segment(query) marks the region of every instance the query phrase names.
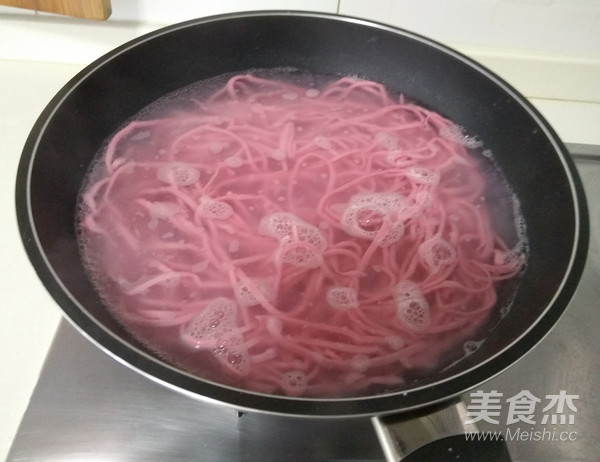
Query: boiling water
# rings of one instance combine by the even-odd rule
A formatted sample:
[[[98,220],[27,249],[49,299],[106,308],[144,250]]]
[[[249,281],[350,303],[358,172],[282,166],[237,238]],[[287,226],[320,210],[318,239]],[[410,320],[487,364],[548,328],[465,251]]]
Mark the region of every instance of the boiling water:
[[[402,388],[414,375],[434,372],[448,351],[472,339],[497,307],[497,284],[516,276],[524,265],[525,236],[516,201],[479,140],[465,135],[461,129],[438,114],[410,102],[373,81],[285,72],[228,76],[194,85],[155,103],[119,130],[101,151],[82,192],[79,225],[82,254],[97,289],[116,318],[139,339],[166,360],[200,377],[258,392],[313,397],[350,396]],[[489,203],[502,213],[493,215]]]

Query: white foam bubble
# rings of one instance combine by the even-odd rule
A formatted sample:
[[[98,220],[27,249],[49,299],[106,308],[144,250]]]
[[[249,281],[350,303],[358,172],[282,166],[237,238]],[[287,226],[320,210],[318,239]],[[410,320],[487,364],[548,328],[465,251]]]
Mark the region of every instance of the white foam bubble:
[[[392,167],[403,168],[413,165],[416,160],[407,153],[400,149],[393,149],[388,151],[385,158],[386,162]]]
[[[244,164],[244,159],[240,156],[236,155],[226,157],[223,161],[225,165],[231,168],[239,168],[243,166]]]
[[[348,385],[353,384],[365,378],[365,376],[362,372],[352,371],[342,376],[342,380]]]
[[[359,306],[356,290],[348,287],[330,287],[326,292],[326,299],[328,304],[334,308],[341,310],[345,310],[351,308],[355,308]]]
[[[306,97],[310,98],[314,98],[320,95],[320,91],[316,89],[307,89],[305,93]]]
[[[478,350],[484,342],[483,340],[479,341],[471,340],[469,341],[468,341],[463,344],[463,348],[465,353],[465,356],[469,356]]]
[[[194,184],[198,181],[200,174],[199,170],[188,164],[181,162],[172,162],[161,165],[157,170],[157,179],[165,183],[177,186],[190,186]]]
[[[183,328],[181,338],[192,347],[199,349],[208,349],[219,362],[228,369],[238,375],[247,375],[250,371],[250,360],[243,337],[237,330],[237,305],[233,300],[223,297],[219,297],[210,301],[198,315],[194,318]]]
[[[281,337],[283,330],[283,324],[281,320],[280,319],[270,315],[266,321],[266,328],[267,330],[272,336],[277,337]]]
[[[298,241],[312,245],[320,254],[327,246],[327,242],[324,236],[318,228],[304,221],[295,215],[287,212],[276,212],[276,213],[263,217],[259,225],[259,233],[278,239],[282,245],[286,245]]]
[[[511,197],[512,201],[513,214],[514,218],[514,225],[517,232],[517,238],[518,240],[513,249],[514,252],[520,255],[522,259],[522,263],[525,263],[526,257],[529,253],[529,243],[527,235],[527,226],[521,210],[521,204],[516,194],[512,193]]]
[[[389,246],[398,241],[404,236],[405,228],[403,222],[396,222],[391,225],[391,228],[381,240],[379,243],[379,246],[384,248]]]
[[[332,148],[332,144],[329,138],[321,135],[320,135],[313,137],[313,142],[316,146],[326,150],[328,150]]]
[[[412,281],[408,280],[402,280],[395,286],[393,295],[396,308],[397,315],[400,321],[406,326],[417,331],[425,329],[429,327],[431,322],[429,306],[418,285]]]
[[[151,136],[151,131],[147,129],[143,129],[141,130],[140,130],[136,133],[132,135],[129,139],[135,141],[139,141],[150,138]]]
[[[292,234],[292,230],[298,219],[295,215],[285,212],[278,212],[266,216],[262,218],[259,224],[259,233],[263,235],[273,237],[280,240],[281,239]]]
[[[287,263],[299,267],[313,269],[320,267],[323,263],[322,253],[317,250],[314,246],[308,245],[301,242],[286,244],[280,248],[278,254],[278,259],[283,263]]]
[[[307,387],[308,383],[308,379],[305,373],[299,370],[292,370],[294,371],[289,371],[283,374],[281,381],[281,385],[283,390],[286,395],[291,396],[301,396],[305,391]]]
[[[405,341],[399,336],[395,335],[390,335],[385,337],[386,343],[394,350],[398,350],[402,349],[405,345]]]
[[[213,219],[223,220],[228,218],[233,215],[234,212],[232,207],[228,203],[221,201],[216,200],[206,196],[202,197],[198,206],[198,213],[201,217]]]
[[[398,148],[398,138],[393,135],[389,133],[381,131],[383,132],[378,132],[375,136],[375,141],[381,146],[386,149],[391,150]]]
[[[282,94],[282,98],[289,101],[293,101],[297,99],[298,98],[298,94],[294,92],[287,92]]]
[[[408,280],[403,280],[398,282],[394,289],[394,299],[408,298],[412,298],[416,296],[422,296],[421,290],[417,284],[412,281]]]
[[[468,148],[475,149],[480,147],[484,144],[476,137],[467,135],[462,127],[455,125],[449,125],[451,126],[446,126],[440,129],[440,135],[445,138],[449,140],[463,145]]]
[[[235,373],[242,376],[249,374],[251,367],[251,362],[242,335],[231,332],[217,339],[214,346],[211,351],[217,360],[223,365]]]
[[[307,223],[302,222],[296,224],[296,230],[299,241],[305,242],[313,246],[320,251],[324,251],[326,249],[327,245],[326,239],[318,228]],[[289,235],[288,238],[292,238]]]
[[[238,240],[234,239],[229,243],[228,247],[228,251],[231,253],[235,253],[239,251],[240,247],[240,243]]]
[[[429,207],[433,204],[434,200],[435,199],[433,194],[429,191],[425,190],[420,190],[422,191],[418,191],[415,195],[415,203],[420,206],[424,208],[428,208]]]
[[[154,202],[150,202],[147,206],[151,221],[148,224],[148,228],[155,229],[158,225],[159,220],[166,219],[175,214],[181,211],[181,207],[177,203],[173,202],[165,202],[158,201]]]
[[[434,269],[451,264],[457,259],[456,251],[452,245],[442,238],[438,236],[435,236],[420,244],[418,249],[418,253],[429,268]]]
[[[160,285],[166,288],[173,288],[178,286],[181,278],[179,276],[175,276],[173,277],[165,280],[160,283]]]
[[[430,185],[434,185],[439,183],[440,177],[439,173],[431,169],[424,167],[415,165],[408,167],[405,171],[406,176],[410,179],[417,183],[421,184]]]
[[[233,330],[236,326],[236,319],[237,307],[234,301],[224,297],[220,297],[210,301],[199,314],[190,321],[183,329],[182,336],[187,343],[196,348],[200,348],[213,347],[216,340],[221,336]]]
[[[210,260],[204,260],[202,261],[201,261],[192,266],[191,270],[194,272],[200,272],[205,271],[208,267],[210,262],[208,261]]]
[[[362,372],[368,370],[371,365],[371,361],[369,357],[365,355],[356,355],[351,358],[350,359],[350,363],[353,368],[357,371]]]
[[[425,298],[418,297],[416,298],[405,298],[396,302],[397,314],[400,320],[408,327],[414,330],[422,330],[428,328],[431,323],[429,308],[429,306]]]
[[[351,197],[343,212],[341,219],[341,225],[345,232],[353,236],[371,240],[376,239],[385,220],[389,224],[389,229],[387,233],[382,239],[380,245],[384,247],[398,241],[404,235],[404,226],[400,218],[402,214],[408,207],[408,200],[399,193],[361,193]]]
[[[262,279],[253,279],[249,279],[249,283],[244,281],[238,281],[235,288],[235,296],[238,303],[243,306],[251,306],[258,305],[260,302],[255,291],[259,291],[261,295],[269,301],[274,300],[274,291],[269,281]]]
[[[138,288],[153,277],[145,273],[139,277],[135,280],[131,281],[126,278],[120,275],[116,280],[119,285],[128,295],[143,294],[147,292],[148,288],[140,289]]]
[[[351,198],[350,203],[353,206],[361,207],[365,206],[369,207],[371,206],[375,208],[375,210],[387,211],[394,210],[401,210],[405,208],[407,204],[406,198],[402,195],[398,193],[363,193],[355,195]]]
[[[493,260],[494,264],[498,266],[507,266],[510,270],[515,270],[521,267],[525,260],[525,255],[520,249],[516,248],[515,249],[505,250],[495,250]]]
[[[275,149],[270,153],[270,157],[276,160],[280,161],[285,159],[286,158],[286,154],[284,150],[280,149]]]
[[[225,149],[230,146],[228,142],[213,142],[208,145],[208,147],[209,151],[214,154],[219,154]]]

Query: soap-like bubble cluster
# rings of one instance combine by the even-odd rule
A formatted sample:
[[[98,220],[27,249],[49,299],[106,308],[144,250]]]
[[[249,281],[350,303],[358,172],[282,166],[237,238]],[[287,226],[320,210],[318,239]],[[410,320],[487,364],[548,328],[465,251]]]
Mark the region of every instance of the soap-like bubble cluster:
[[[282,387],[285,393],[289,396],[302,396],[306,389],[308,382],[306,375],[303,371],[299,370],[295,370],[284,373],[282,380]]]
[[[326,299],[330,306],[337,309],[344,310],[350,308],[355,308],[359,306],[356,290],[346,287],[330,287],[326,293]]]
[[[237,320],[237,307],[234,301],[220,297],[209,302],[203,310],[182,329],[182,338],[195,349],[209,349],[217,360],[227,368],[237,374],[242,375],[248,374],[250,370],[249,358],[243,337],[238,331]]]
[[[79,226],[82,252],[101,295],[120,322],[151,349],[176,366],[208,380],[261,393],[303,397],[342,397],[393,391],[414,383],[417,372],[431,375],[451,348],[479,341],[475,335],[494,311],[497,284],[518,274],[526,264],[525,223],[515,216],[517,242],[507,241],[492,227],[490,204],[500,203],[488,190],[478,164],[482,159],[493,164],[492,154],[473,155],[481,141],[443,117],[390,92],[380,84],[363,79],[291,74],[273,80],[250,74],[230,76],[220,87],[214,82],[191,87],[151,107],[111,137],[82,194]],[[307,77],[306,85],[290,82],[297,77]],[[509,206],[518,215],[516,198]],[[503,188],[499,197],[510,197]]]
[[[438,236],[435,236],[421,243],[418,250],[419,254],[425,263],[430,269],[435,270],[443,266],[449,265],[455,262],[457,257],[456,251],[452,245],[442,238]]]
[[[264,235],[273,237],[281,241],[300,241],[312,246],[322,252],[327,246],[326,240],[320,230],[316,227],[305,222],[298,217],[290,213],[282,212],[278,212],[267,216],[262,219],[259,225],[259,231]]]
[[[269,301],[273,301],[275,297],[272,287],[267,280],[261,279],[253,279],[255,280],[242,281],[238,281],[235,288],[235,296],[238,303],[243,306],[254,306],[260,304],[261,300],[265,299]]]
[[[456,125],[447,126],[440,129],[440,135],[445,138],[463,145],[464,146],[473,149],[479,148],[484,144],[477,137],[469,135],[465,133],[464,129]]]
[[[147,225],[149,229],[154,229],[158,226],[159,220],[163,220],[167,219],[171,216],[181,211],[181,208],[179,204],[175,202],[157,201],[153,202],[143,201],[142,203],[147,209],[150,220]]]
[[[259,231],[263,234],[274,238],[278,240],[280,244],[278,255],[280,262],[285,263],[304,268],[317,268],[323,263],[322,254],[327,246],[327,243],[321,231],[316,227],[305,222],[293,214],[283,212],[279,212],[265,217],[261,220],[259,227]]]
[[[188,164],[181,162],[171,162],[160,166],[157,170],[157,178],[162,182],[176,186],[190,186],[194,184],[198,181],[200,174],[199,170]]]
[[[431,324],[431,317],[428,303],[417,284],[409,280],[404,280],[397,284],[394,291],[394,299],[396,306],[398,316],[405,325],[411,329],[419,331],[428,328]]]
[[[417,183],[424,184],[438,184],[440,177],[439,173],[429,168],[417,166],[412,166],[406,169],[406,175]]]
[[[200,203],[197,208],[197,212],[201,217],[210,218],[221,220],[225,220],[234,214],[233,210],[231,206],[227,203],[222,201],[215,200],[208,197],[203,197],[200,201]]]
[[[380,246],[386,247],[401,239],[404,233],[403,213],[408,209],[408,203],[405,197],[397,193],[362,193],[351,197],[343,213],[341,220],[341,227],[350,235],[361,238],[372,240],[377,240]]]

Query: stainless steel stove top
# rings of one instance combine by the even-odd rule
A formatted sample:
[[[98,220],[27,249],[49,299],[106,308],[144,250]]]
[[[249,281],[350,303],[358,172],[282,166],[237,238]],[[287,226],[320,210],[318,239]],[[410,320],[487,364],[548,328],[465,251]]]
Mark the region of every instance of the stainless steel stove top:
[[[143,377],[99,350],[68,324],[62,320],[32,397],[8,456],[8,461],[114,462],[129,461],[262,461],[384,461],[369,419],[304,419],[237,413],[229,408],[193,400]],[[497,389],[507,399],[525,390],[542,399],[564,390],[570,395],[579,395],[573,423],[544,423],[507,425],[486,423],[479,425],[481,430],[511,432],[507,442],[513,461],[542,462],[594,462],[600,459],[600,372],[600,162],[600,150],[596,147],[572,145],[570,149],[574,156],[585,186],[590,208],[591,240],[588,261],[578,290],[568,310],[548,337],[516,365],[479,388],[487,393]],[[568,432],[567,441],[561,441],[564,432]],[[468,404],[471,398],[468,394],[464,398]]]

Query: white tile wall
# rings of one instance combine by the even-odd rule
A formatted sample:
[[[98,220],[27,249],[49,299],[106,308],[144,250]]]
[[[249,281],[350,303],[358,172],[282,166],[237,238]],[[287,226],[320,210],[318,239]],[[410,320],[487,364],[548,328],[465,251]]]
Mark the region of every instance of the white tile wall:
[[[169,24],[198,17],[237,11],[273,9],[307,10],[346,14],[375,20],[391,24],[417,32],[446,43],[532,52],[574,55],[600,58],[600,0],[222,0],[204,1],[182,0],[112,0],[112,15],[108,22],[113,23],[125,21],[160,24]],[[35,15],[32,11],[0,6],[0,17],[12,14],[25,15]]]
[[[600,0],[340,0],[339,13],[371,19],[400,27],[429,37],[456,48],[487,66],[518,87],[526,96],[558,100],[581,101],[600,103]]]
[[[302,10],[327,12],[336,13],[338,8],[338,0],[214,0],[210,1],[202,0],[198,1],[188,0],[112,0],[112,11],[111,20],[129,20],[160,23],[172,23],[209,15],[240,11],[277,9],[282,10]]]
[[[337,13],[339,6],[339,0],[191,0],[111,0],[112,13],[108,22],[123,21],[143,22],[161,24],[169,24],[205,16],[239,11],[262,10],[298,10]],[[0,15],[36,15],[35,11],[3,6],[0,6]],[[36,13],[46,16],[53,16],[46,13]]]
[[[396,25],[447,43],[465,44],[531,52],[600,57],[600,1],[596,0],[372,0],[341,0],[339,13],[372,19]]]
[[[0,6],[0,59],[60,62],[86,64],[124,42],[162,26],[199,17],[236,11],[270,9],[307,10],[346,14],[388,23],[425,35],[462,51],[498,73],[530,97],[600,103],[600,0],[211,0],[112,0],[113,16],[106,22],[86,21]]]

